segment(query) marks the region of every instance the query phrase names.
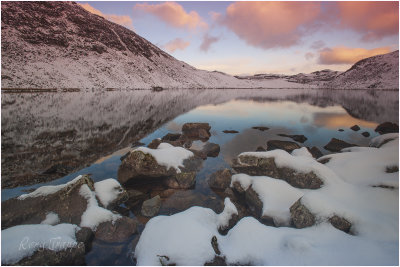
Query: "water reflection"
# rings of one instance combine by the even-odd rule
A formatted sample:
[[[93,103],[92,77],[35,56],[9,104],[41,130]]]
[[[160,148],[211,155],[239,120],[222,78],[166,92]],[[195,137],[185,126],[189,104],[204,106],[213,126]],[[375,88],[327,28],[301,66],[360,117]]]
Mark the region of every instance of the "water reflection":
[[[23,185],[32,185],[46,182],[51,184],[64,182],[80,173],[92,173],[95,180],[116,176],[116,171],[120,163],[120,158],[129,148],[131,144],[142,138],[142,142],[147,143],[170,132],[179,132],[183,123],[201,121],[209,122],[212,127],[212,137],[210,141],[221,145],[220,157],[207,160],[204,165],[210,168],[227,165],[233,156],[242,151],[253,150],[259,145],[265,145],[267,139],[291,140],[284,137],[277,137],[277,133],[304,134],[310,139],[303,145],[323,147],[332,136],[364,146],[369,140],[359,134],[366,129],[373,135],[373,129],[377,123],[385,121],[398,121],[398,92],[383,91],[374,95],[367,91],[332,91],[279,89],[277,90],[170,90],[156,93],[148,90],[136,91],[88,92],[31,94],[2,94],[2,189],[18,186],[18,190],[2,190],[6,197],[13,196],[30,187],[19,187]],[[252,126],[264,126],[272,128],[265,132],[250,129]],[[353,132],[347,128],[356,123],[362,128],[360,132]],[[223,134],[222,130],[238,130],[239,134]],[[345,132],[338,132],[336,128],[344,128]],[[49,182],[60,177],[64,178]]]

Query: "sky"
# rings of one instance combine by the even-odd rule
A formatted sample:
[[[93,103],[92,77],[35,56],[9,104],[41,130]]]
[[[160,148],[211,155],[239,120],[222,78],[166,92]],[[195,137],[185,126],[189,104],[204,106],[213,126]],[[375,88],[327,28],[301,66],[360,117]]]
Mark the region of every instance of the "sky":
[[[79,4],[87,10],[130,29],[178,59],[200,69],[221,71],[233,75],[250,75],[260,73],[290,74],[307,73],[324,69],[343,71],[348,69],[360,59],[397,50],[399,46],[399,3],[395,1],[389,2],[380,1],[360,2],[316,2],[312,1],[302,2],[209,2],[205,1],[197,2],[192,1],[178,2],[80,1]]]

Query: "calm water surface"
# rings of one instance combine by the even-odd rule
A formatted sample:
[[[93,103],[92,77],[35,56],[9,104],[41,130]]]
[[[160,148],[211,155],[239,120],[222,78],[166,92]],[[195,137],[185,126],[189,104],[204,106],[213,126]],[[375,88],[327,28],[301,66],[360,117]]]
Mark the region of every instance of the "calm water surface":
[[[34,94],[2,94],[2,167],[4,179],[22,179],[38,174],[49,182],[33,184],[2,187],[2,201],[43,185],[65,183],[80,174],[90,174],[95,182],[111,177],[116,178],[121,156],[130,151],[133,143],[140,141],[146,145],[156,138],[160,138],[169,133],[179,133],[183,124],[187,122],[208,122],[211,126],[211,137],[209,141],[220,145],[221,149],[219,157],[206,159],[196,177],[196,187],[191,190],[178,190],[168,198],[163,199],[160,214],[172,214],[196,205],[209,207],[220,213],[222,206],[222,199],[208,187],[207,179],[211,173],[223,168],[230,168],[231,160],[241,152],[254,151],[259,146],[266,148],[266,141],[271,140],[293,140],[276,134],[304,134],[308,139],[302,146],[316,146],[325,154],[330,153],[323,148],[333,137],[362,146],[367,146],[370,139],[378,135],[373,131],[377,125],[385,121],[398,122],[398,92],[386,91],[359,91],[277,90],[170,90],[161,92],[141,91],[87,92]],[[138,236],[134,236],[128,241],[121,244],[109,244],[95,240],[92,251],[87,255],[87,263],[99,265],[112,264],[124,265],[133,263],[130,254],[132,247],[131,242]],[[67,175],[52,176],[44,173],[47,169],[56,164],[65,164],[74,171]],[[130,208],[129,216],[138,218],[144,225],[148,220],[141,217],[137,208]],[[164,189],[156,187],[152,188],[137,188],[144,191],[153,196]],[[271,128],[266,131],[251,129],[255,126],[265,126]],[[225,134],[222,130],[237,130],[238,134]],[[356,124],[362,129],[356,132],[349,128]],[[366,130],[371,136],[367,138],[360,134]],[[203,146],[202,141],[196,141],[193,146]]]

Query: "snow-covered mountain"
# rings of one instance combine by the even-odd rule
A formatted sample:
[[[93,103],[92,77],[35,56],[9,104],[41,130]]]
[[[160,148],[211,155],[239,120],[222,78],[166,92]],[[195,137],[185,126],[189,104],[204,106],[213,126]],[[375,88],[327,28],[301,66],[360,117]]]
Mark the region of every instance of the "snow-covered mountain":
[[[203,87],[248,87],[246,84],[231,76],[216,72],[198,70],[183,62],[179,61],[128,29],[89,12],[73,2],[1,2],[2,22],[2,88],[149,88],[153,86],[171,87],[188,87],[192,88]]]
[[[393,52],[381,55],[371,57],[361,60],[356,63],[348,70],[337,76],[326,84],[328,88],[343,89],[363,89],[367,88],[388,89],[399,89],[399,50]]]

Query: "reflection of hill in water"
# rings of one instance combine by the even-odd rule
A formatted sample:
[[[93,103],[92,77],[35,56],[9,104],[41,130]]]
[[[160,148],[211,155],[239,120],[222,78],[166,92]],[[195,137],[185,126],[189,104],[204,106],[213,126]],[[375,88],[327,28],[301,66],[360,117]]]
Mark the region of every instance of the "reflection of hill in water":
[[[365,91],[328,91],[279,89],[281,90],[170,90],[155,93],[149,90],[137,91],[88,92],[29,94],[2,94],[2,176],[3,188],[26,184],[33,184],[41,181],[55,179],[92,163],[99,158],[129,145],[155,130],[168,121],[200,105],[221,103],[234,99],[246,99],[263,102],[274,101],[283,99],[320,106],[341,105],[353,116],[361,119],[379,122],[388,121],[398,121],[398,92],[384,91],[372,94]]]

